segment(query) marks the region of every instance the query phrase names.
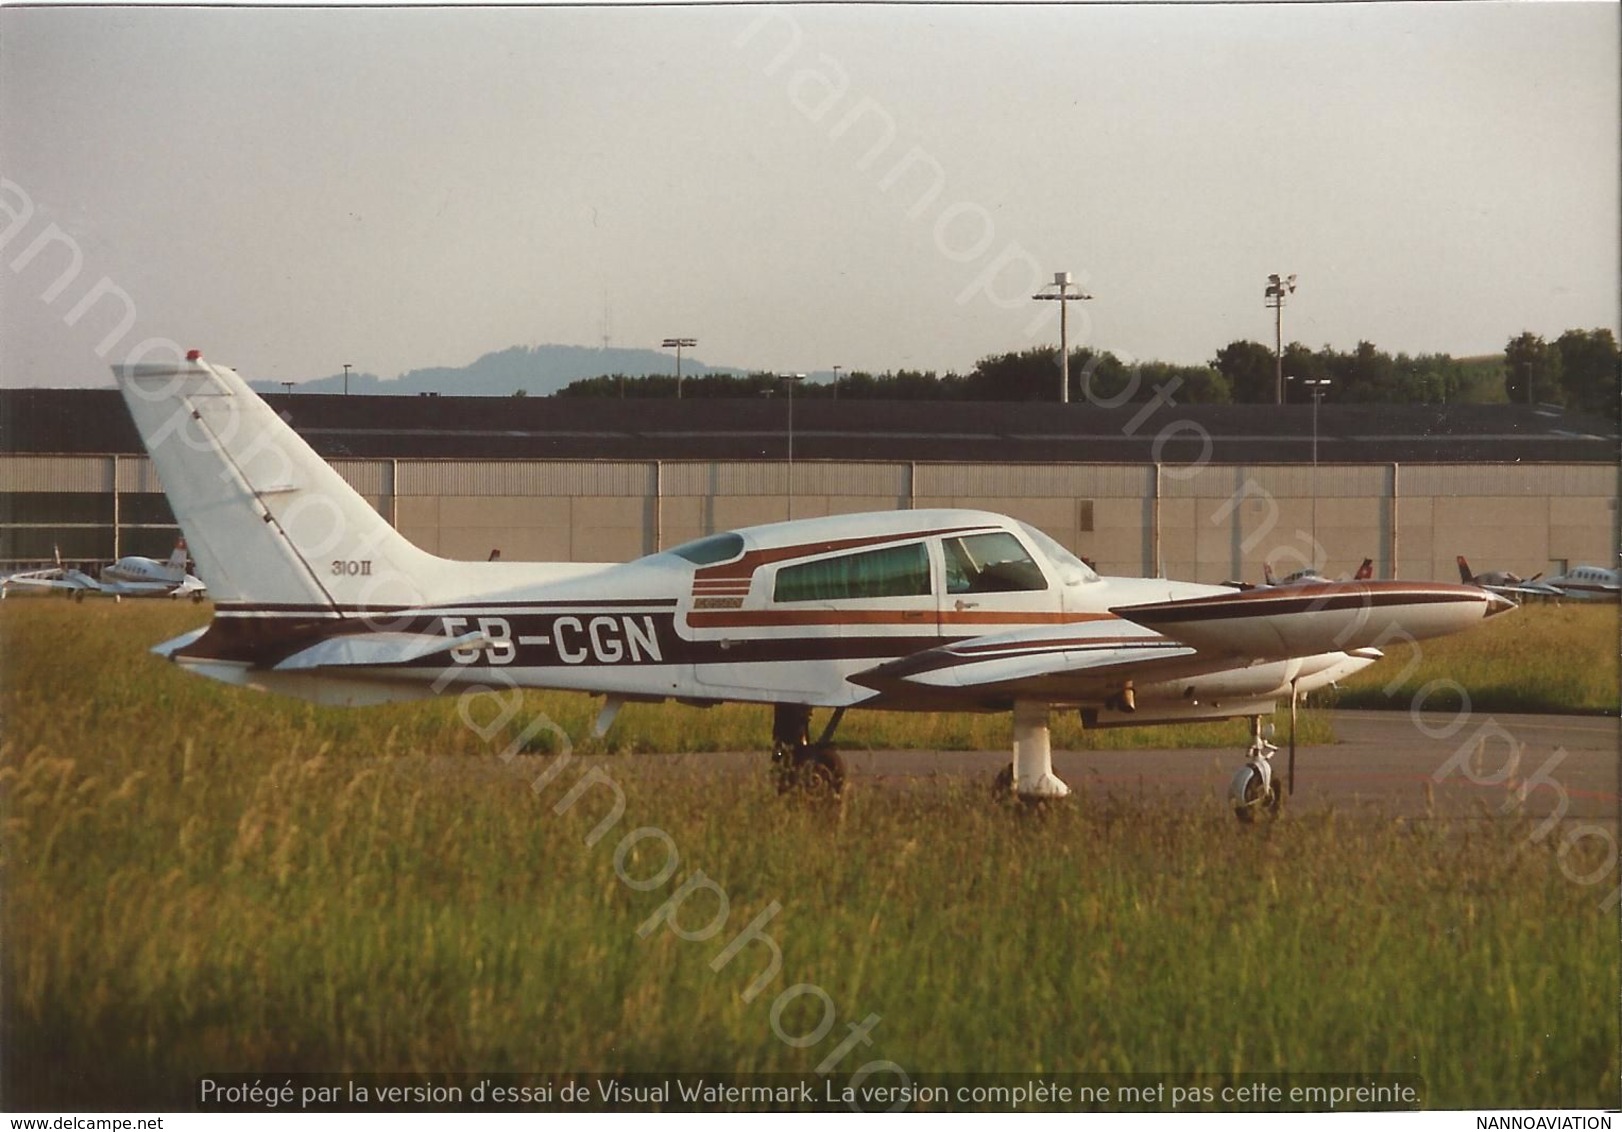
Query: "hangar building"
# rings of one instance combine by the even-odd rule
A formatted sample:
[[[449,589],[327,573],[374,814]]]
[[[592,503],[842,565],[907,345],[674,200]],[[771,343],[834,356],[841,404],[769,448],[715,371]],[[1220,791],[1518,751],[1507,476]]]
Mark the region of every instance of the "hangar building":
[[[1171,576],[1195,581],[1260,580],[1264,559],[1281,575],[1316,559],[1327,575],[1347,574],[1369,556],[1379,577],[1456,580],[1455,555],[1466,555],[1476,570],[1555,571],[1580,564],[1614,565],[1618,546],[1618,440],[1616,422],[1514,406],[1321,406],[1315,426],[1311,406],[1187,406],[1155,401],[1105,408],[1087,404],[699,400],[650,400],[340,396],[269,394],[265,399],[396,527],[425,549],[448,557],[620,561],[736,526],[860,510],[945,506],[981,507],[1029,520],[1109,574]],[[173,517],[116,390],[0,390],[0,558],[12,569],[52,558],[102,562],[130,552],[164,557],[176,538]]]

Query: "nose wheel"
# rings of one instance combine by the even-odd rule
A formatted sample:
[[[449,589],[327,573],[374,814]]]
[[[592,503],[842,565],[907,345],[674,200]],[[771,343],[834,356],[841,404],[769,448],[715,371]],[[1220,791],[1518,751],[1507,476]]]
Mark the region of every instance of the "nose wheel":
[[[1246,760],[1232,780],[1229,793],[1236,817],[1244,824],[1254,824],[1260,817],[1276,818],[1282,806],[1283,792],[1273,772],[1271,757],[1278,748],[1260,736],[1260,716],[1253,720],[1254,733]]]
[[[1251,739],[1246,759],[1230,783],[1229,797],[1237,818],[1244,824],[1253,824],[1261,817],[1276,818],[1281,810],[1285,794],[1294,792],[1298,695],[1297,685],[1292,680],[1290,688],[1290,726],[1288,772],[1287,781],[1282,781],[1274,772],[1272,756],[1279,749],[1263,736],[1263,720],[1261,716],[1250,717]]]

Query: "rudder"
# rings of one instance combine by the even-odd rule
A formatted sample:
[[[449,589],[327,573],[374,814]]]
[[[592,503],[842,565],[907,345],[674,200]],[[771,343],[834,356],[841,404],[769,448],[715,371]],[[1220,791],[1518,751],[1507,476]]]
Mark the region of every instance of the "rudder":
[[[333,612],[415,605],[434,598],[444,563],[405,540],[232,370],[206,362],[193,350],[185,362],[113,367],[135,424],[150,455],[201,578],[216,602],[321,608]]]

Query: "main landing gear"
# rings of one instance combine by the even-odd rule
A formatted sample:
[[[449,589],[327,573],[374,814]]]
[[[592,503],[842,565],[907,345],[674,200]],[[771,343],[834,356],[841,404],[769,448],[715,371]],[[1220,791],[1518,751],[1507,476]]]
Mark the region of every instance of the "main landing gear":
[[[1013,712],[1014,737],[1011,765],[1001,769],[994,784],[999,793],[1014,793],[1025,799],[1046,799],[1067,797],[1071,792],[1069,787],[1053,773],[1049,724],[1049,705],[1036,701],[1016,701]]]
[[[811,742],[809,736],[811,708],[804,705],[779,704],[774,707],[773,724],[773,768],[779,791],[783,793],[798,789],[814,795],[837,796],[842,792],[845,780],[844,763],[831,739],[844,714],[844,708],[836,709],[816,742]]]

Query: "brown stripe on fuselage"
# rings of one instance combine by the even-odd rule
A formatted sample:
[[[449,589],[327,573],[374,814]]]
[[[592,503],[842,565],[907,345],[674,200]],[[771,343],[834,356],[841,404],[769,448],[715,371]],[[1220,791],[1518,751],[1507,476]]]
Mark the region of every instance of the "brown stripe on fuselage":
[[[373,631],[374,627],[368,620],[359,618],[240,617],[214,618],[203,635],[174,654],[178,658],[240,661],[263,667],[269,667],[291,655],[323,640]]]

